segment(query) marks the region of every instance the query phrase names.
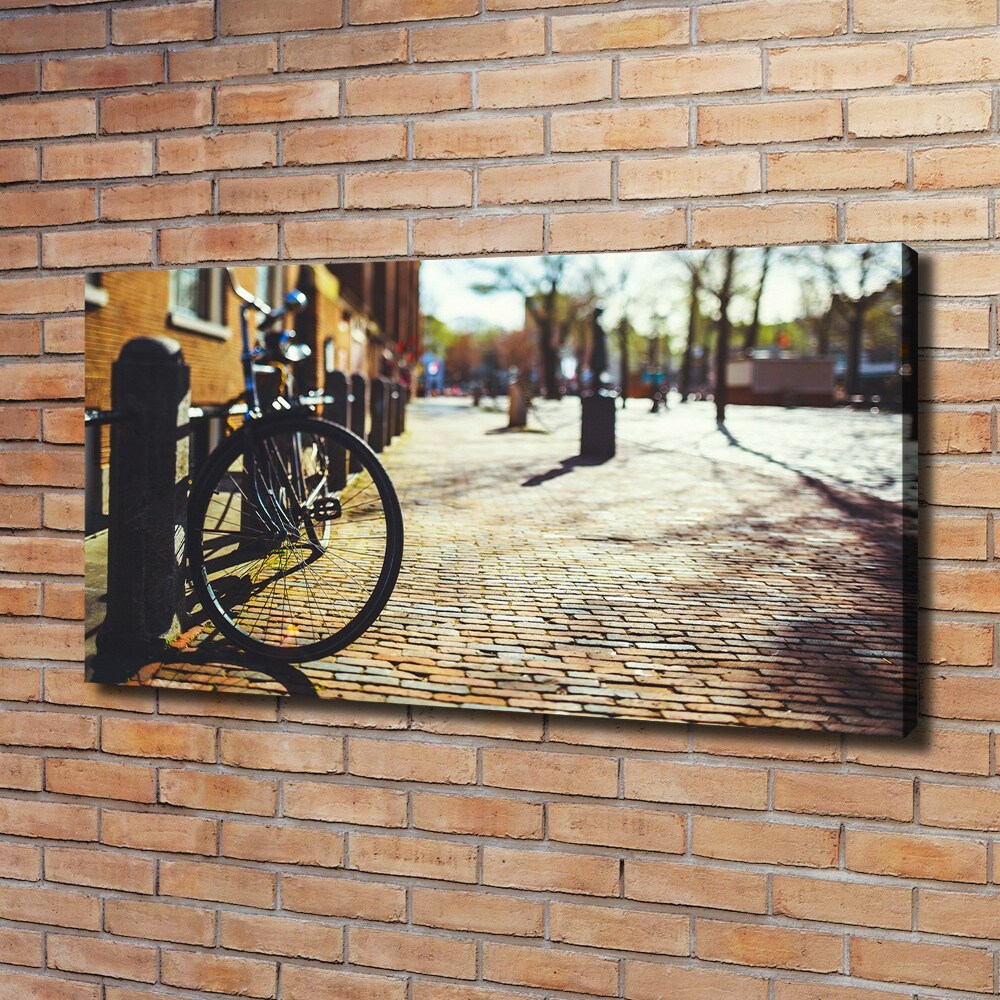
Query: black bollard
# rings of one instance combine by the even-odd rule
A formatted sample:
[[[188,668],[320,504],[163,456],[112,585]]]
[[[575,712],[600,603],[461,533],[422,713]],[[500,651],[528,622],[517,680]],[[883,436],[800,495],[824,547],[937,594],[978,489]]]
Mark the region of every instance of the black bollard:
[[[388,404],[388,381],[383,378],[372,379],[370,390],[370,404],[371,426],[368,437],[368,442],[371,448],[377,453],[383,451],[386,445],[386,427]]]
[[[332,422],[348,428],[350,419],[350,405],[347,375],[337,370],[326,373],[324,394],[332,400],[324,406],[324,416]],[[345,449],[337,449],[337,453],[331,455],[332,468],[330,482],[333,489],[342,489],[346,484],[347,471],[346,466],[347,453]]]
[[[350,380],[351,397],[350,404],[350,428],[352,432],[363,440],[366,440],[367,394],[367,384],[363,375],[353,374]],[[361,467],[357,459],[352,458],[350,468],[351,473],[360,471]]]
[[[615,454],[615,429],[616,411],[614,395],[602,391],[582,398],[581,446],[580,455],[595,458],[612,458]]]
[[[94,665],[95,679],[118,679],[133,674],[138,666],[163,653],[164,644],[179,635],[185,594],[185,547],[189,462],[188,412],[190,401],[190,372],[177,341],[164,337],[142,337],[126,342],[111,370],[112,407],[124,417],[112,424],[109,479],[107,614],[97,638],[97,655]]]

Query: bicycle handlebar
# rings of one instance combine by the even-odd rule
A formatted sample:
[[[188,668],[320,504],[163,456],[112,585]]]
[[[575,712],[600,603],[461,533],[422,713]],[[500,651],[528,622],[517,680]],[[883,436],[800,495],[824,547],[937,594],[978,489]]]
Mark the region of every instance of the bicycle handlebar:
[[[231,288],[235,295],[242,300],[245,304],[261,313],[265,319],[265,323],[279,318],[289,312],[295,313],[304,308],[307,304],[305,295],[296,290],[290,291],[281,305],[273,308],[237,283],[233,268],[225,267],[225,271]]]

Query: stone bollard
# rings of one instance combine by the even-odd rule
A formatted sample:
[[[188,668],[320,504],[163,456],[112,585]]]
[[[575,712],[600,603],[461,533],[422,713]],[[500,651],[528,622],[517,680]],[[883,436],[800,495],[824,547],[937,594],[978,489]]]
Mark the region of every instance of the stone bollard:
[[[406,412],[410,397],[410,391],[409,387],[401,385],[400,390],[401,400],[400,398],[399,421],[399,434],[405,433],[406,427]]]
[[[398,422],[401,402],[399,390],[399,385],[396,381],[391,381],[388,386],[389,407],[387,425],[387,443],[391,443],[392,439],[399,434]]]
[[[383,451],[387,443],[386,426],[389,399],[388,382],[382,378],[376,378],[371,381],[370,394],[370,404],[371,426],[368,438],[369,445],[377,453]]]
[[[125,343],[111,371],[112,407],[124,417],[111,425],[107,594],[107,615],[97,637],[94,680],[119,680],[132,675],[139,666],[163,653],[165,643],[179,635],[185,596],[185,547],[189,462],[189,436],[190,372],[177,341],[164,337],[140,337]]]
[[[614,456],[616,448],[615,433],[616,408],[614,396],[602,391],[582,398],[581,445],[580,455],[587,457],[606,459]]]
[[[324,390],[325,395],[331,398],[332,402],[326,404],[324,408],[324,416],[332,422],[346,428],[350,422],[350,411],[351,407],[347,376],[341,371],[333,371],[326,374]],[[331,484],[334,489],[342,489],[346,484],[346,462],[347,454],[345,449],[338,449],[339,453],[331,456],[334,465],[331,475]]]
[[[355,374],[350,377],[350,430],[362,440],[366,440],[367,398],[367,384],[363,375]],[[351,473],[360,471],[361,466],[357,459],[352,458],[350,468]]]

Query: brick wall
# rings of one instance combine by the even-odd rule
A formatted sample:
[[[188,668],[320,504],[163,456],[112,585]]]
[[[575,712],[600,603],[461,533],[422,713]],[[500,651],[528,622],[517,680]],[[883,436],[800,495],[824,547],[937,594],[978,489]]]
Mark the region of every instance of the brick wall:
[[[0,398],[0,652],[0,996],[33,1000],[144,1000],[233,994],[289,1000],[542,1000],[558,994],[670,999],[891,1000],[997,995],[1000,942],[1000,707],[997,424],[1000,257],[996,236],[998,32],[996,0],[752,0],[655,4],[517,0],[213,0],[171,4],[1,0],[0,210]],[[203,262],[894,239],[913,241],[923,253],[925,448],[924,698],[921,731],[906,743],[392,708],[102,689],[81,683],[82,268]]]

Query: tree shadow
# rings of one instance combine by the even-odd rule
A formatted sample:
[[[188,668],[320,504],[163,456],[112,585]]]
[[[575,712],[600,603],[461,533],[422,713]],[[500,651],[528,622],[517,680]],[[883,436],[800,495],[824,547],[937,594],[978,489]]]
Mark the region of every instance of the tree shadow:
[[[559,466],[551,469],[544,473],[532,476],[520,484],[524,487],[535,487],[540,486],[547,482],[573,472],[577,467],[586,466],[599,466],[608,462],[611,457],[596,457],[577,455],[560,461]]]

